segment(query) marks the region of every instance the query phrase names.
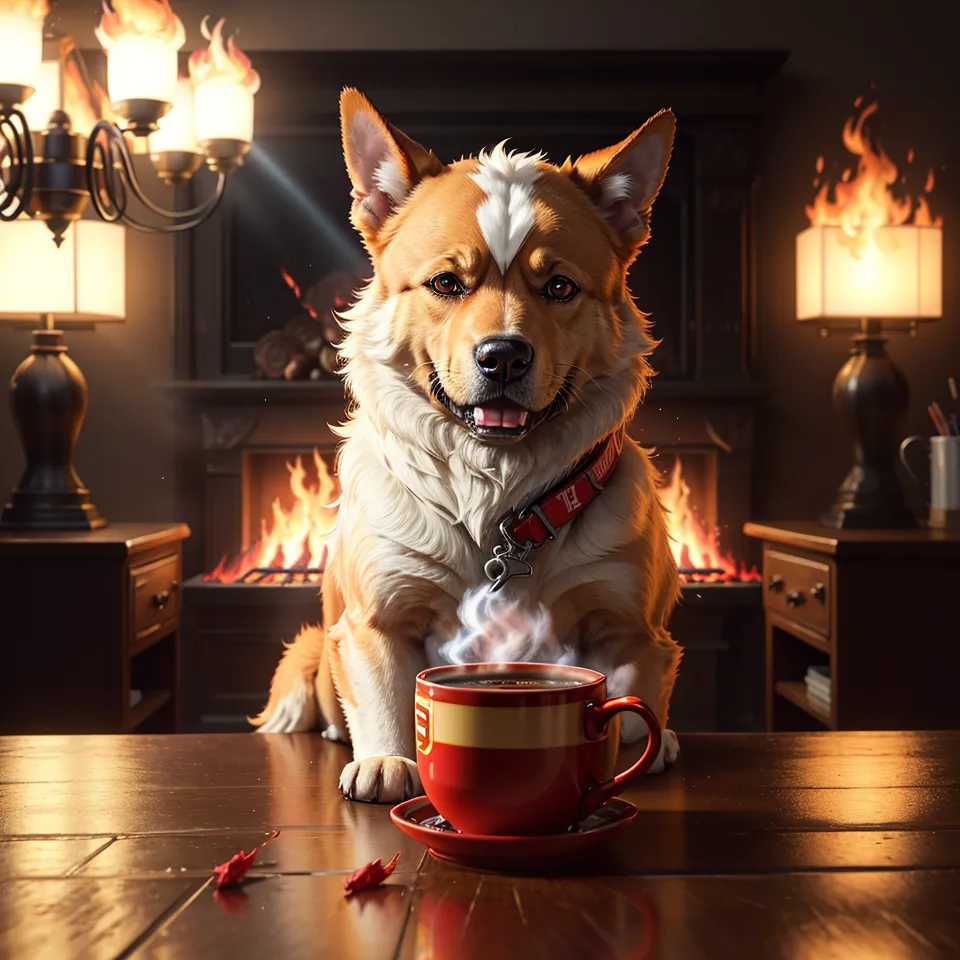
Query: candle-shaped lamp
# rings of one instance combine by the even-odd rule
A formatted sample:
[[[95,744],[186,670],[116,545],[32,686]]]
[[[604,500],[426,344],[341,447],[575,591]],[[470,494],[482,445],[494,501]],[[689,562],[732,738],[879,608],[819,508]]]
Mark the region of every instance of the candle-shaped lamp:
[[[206,153],[208,165],[219,172],[227,172],[240,164],[253,138],[254,97],[260,85],[260,77],[252,67],[249,59],[236,45],[232,37],[224,42],[222,34],[224,20],[220,19],[211,32],[205,20],[202,27],[203,36],[209,40],[209,47],[194,52],[189,61],[190,74],[195,86],[194,96],[196,135],[199,143]]]
[[[188,180],[199,167],[202,161],[202,154],[196,138],[193,82],[188,78],[182,78],[178,81],[172,110],[159,120],[157,132],[150,135],[149,142],[151,159],[161,179],[169,185],[179,184]]]
[[[168,0],[113,0],[110,7],[105,0],[103,16],[95,33],[108,58],[108,89],[113,108],[119,116],[129,120],[128,129],[138,136],[144,136],[156,130],[158,119],[170,110],[175,98],[178,76],[177,53],[186,40],[182,21],[173,13]]]
[[[0,0],[0,105],[12,107],[22,104],[31,96],[36,88],[43,54],[43,24],[48,9],[46,0]]]

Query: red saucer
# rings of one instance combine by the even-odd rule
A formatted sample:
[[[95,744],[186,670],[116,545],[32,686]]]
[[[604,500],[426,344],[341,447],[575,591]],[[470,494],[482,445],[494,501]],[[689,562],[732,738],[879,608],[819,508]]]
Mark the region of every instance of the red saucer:
[[[432,819],[440,820],[436,810],[426,797],[421,796],[400,804],[391,810],[391,818],[396,826],[406,834],[425,845],[433,857],[465,866],[493,869],[541,868],[575,859],[594,851],[628,826],[637,816],[637,807],[621,798],[612,798],[592,815],[568,833],[542,836],[484,836],[460,833],[449,826],[431,826],[424,822]]]

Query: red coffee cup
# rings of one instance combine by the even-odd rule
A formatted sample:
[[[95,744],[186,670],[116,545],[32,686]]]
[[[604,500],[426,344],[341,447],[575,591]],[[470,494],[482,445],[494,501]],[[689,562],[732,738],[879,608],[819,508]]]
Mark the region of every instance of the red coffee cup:
[[[507,836],[561,833],[591,814],[649,767],[660,753],[661,729],[653,710],[637,697],[606,698],[606,677],[590,669],[551,664],[509,663],[435,667],[418,674],[415,706],[418,768],[425,792],[438,813],[463,833]],[[648,727],[647,747],[639,760],[625,772],[611,777],[619,743],[618,713],[627,710],[641,715]]]

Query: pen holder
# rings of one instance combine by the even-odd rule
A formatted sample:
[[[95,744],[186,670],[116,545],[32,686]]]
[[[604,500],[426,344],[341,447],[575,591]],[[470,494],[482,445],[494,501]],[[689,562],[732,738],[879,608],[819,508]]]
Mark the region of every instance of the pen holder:
[[[908,451],[916,443],[922,444],[928,450],[930,475],[929,486],[929,525],[934,528],[960,531],[960,436],[938,436],[930,438],[912,436],[905,439],[900,446],[900,460],[910,477],[920,486],[926,486],[914,471],[908,460]]]

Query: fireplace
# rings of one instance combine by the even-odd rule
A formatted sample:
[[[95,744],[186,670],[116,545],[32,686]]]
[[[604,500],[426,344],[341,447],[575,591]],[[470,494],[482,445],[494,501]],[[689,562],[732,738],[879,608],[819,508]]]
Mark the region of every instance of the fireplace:
[[[781,53],[385,53],[259,54],[265,97],[258,105],[258,140],[223,207],[223,216],[177,242],[177,382],[169,385],[180,428],[179,512],[195,532],[185,551],[184,656],[185,729],[246,729],[244,717],[260,709],[277,657],[302,624],[319,619],[325,512],[312,509],[336,490],[331,465],[337,439],[327,425],[343,419],[344,387],[327,362],[304,364],[282,351],[264,361],[264,343],[297,351],[288,333],[311,329],[308,290],[334,290],[327,278],[365,275],[362,249],[348,227],[349,187],[342,164],[336,106],[340,87],[353,84],[366,91],[399,126],[448,160],[512,134],[518,149],[543,148],[554,161],[613,142],[668,102],[679,116],[679,131],[671,167],[654,216],[654,238],[631,272],[631,286],[663,341],[654,358],[658,375],[629,432],[656,453],[686,583],[672,629],[686,650],[671,723],[679,729],[715,729],[725,685],[716,680],[734,651],[731,628],[759,612],[759,584],[741,525],[749,519],[755,412],[767,389],[750,378],[753,349],[753,185],[759,90],[785,59]],[[312,520],[291,521],[299,505]]]

